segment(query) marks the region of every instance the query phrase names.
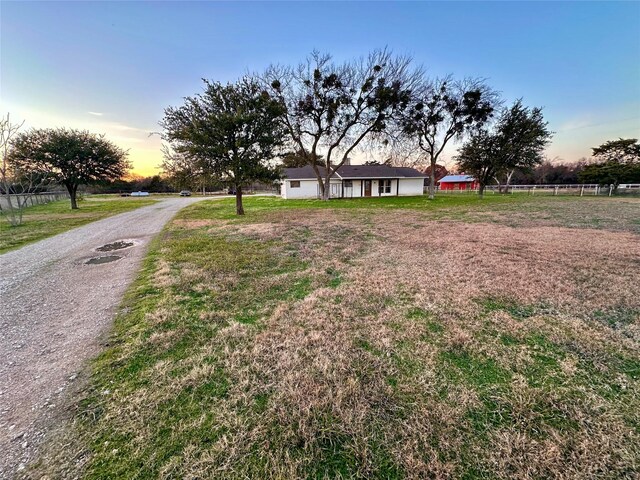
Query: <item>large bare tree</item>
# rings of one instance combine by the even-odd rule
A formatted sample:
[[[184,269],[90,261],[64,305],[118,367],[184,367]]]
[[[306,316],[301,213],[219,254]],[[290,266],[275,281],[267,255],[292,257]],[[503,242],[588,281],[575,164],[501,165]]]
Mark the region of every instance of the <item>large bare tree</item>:
[[[454,80],[452,75],[427,81],[413,94],[410,107],[406,109],[400,123],[401,130],[409,142],[415,142],[426,155],[430,166],[429,198],[433,199],[435,195],[435,175],[438,159],[449,142],[461,138],[467,133],[479,128],[492,118],[494,111],[499,103],[498,94],[486,85],[483,79],[469,78]]]
[[[420,69],[412,69],[410,57],[395,56],[387,50],[379,50],[371,53],[366,57],[341,63],[334,63],[329,55],[314,52],[302,63],[295,67],[279,66],[269,66],[264,76],[265,84],[286,109],[282,119],[292,148],[312,166],[318,181],[321,198],[328,201],[330,194],[330,179],[337,169],[344,164],[363,141],[370,140],[385,131],[391,121],[410,104],[412,91],[420,82],[422,75]],[[321,157],[324,165],[317,165]]]

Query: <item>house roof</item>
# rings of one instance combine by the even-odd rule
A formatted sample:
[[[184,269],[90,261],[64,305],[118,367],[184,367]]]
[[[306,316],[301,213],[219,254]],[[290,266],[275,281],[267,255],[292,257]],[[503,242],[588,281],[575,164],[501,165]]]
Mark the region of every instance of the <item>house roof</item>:
[[[395,167],[384,165],[344,165],[339,168],[332,178],[349,179],[372,178],[374,179],[383,178],[425,178],[426,176],[415,169],[407,167]],[[312,166],[308,166],[297,168],[284,168],[284,178],[296,180],[316,179]],[[324,167],[318,167],[322,176],[326,171]]]
[[[475,177],[468,175],[448,175],[439,180],[440,183],[445,182],[443,183],[462,182],[471,182],[475,181]]]

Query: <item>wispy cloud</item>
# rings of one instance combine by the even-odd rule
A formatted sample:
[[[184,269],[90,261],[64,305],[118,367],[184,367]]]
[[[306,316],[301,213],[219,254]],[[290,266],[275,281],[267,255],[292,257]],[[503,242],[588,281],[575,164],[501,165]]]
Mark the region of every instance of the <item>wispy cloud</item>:
[[[598,127],[619,125],[623,123],[629,123],[635,120],[635,126],[640,118],[640,115],[637,115],[624,118],[612,119],[608,119],[601,117],[597,117],[594,115],[589,115],[588,117],[584,117],[580,119],[575,119],[565,123],[560,126],[557,133],[582,129]],[[599,121],[594,119],[599,118]]]
[[[103,116],[103,113],[99,112],[96,112],[91,111],[87,112],[88,114],[96,116]]]
[[[112,130],[128,132],[141,132],[146,134],[150,133],[147,130],[127,125],[120,123],[110,122],[108,123],[102,123],[98,124],[106,128]]]
[[[556,132],[561,132],[574,130],[584,128],[590,126],[593,122],[596,117],[592,114],[588,113],[582,115],[571,118],[561,124]]]

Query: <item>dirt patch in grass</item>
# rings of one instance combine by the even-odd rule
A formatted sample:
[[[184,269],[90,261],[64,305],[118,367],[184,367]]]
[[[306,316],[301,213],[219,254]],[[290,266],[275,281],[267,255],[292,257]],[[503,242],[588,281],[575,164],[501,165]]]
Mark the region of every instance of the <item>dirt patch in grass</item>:
[[[204,229],[185,230],[179,219],[149,262],[118,323],[112,345],[94,365],[94,377],[76,416],[76,428],[65,432],[70,449],[52,448],[33,472],[61,476],[114,477],[273,478],[634,478],[640,456],[639,241],[634,233],[558,227],[516,228],[498,224],[427,220],[423,211],[301,210],[268,211],[247,219],[220,220]]]

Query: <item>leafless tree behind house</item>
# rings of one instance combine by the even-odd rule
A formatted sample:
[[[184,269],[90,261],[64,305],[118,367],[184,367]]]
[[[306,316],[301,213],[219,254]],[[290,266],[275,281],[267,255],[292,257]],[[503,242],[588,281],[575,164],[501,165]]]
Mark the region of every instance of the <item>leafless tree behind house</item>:
[[[411,58],[404,56],[396,56],[387,50],[377,50],[362,58],[341,63],[332,62],[331,56],[314,52],[302,63],[295,67],[271,66],[263,76],[265,87],[287,108],[283,120],[290,140],[294,149],[307,158],[317,177],[322,198],[327,200],[330,194],[329,183],[332,175],[366,139],[381,137],[391,122],[410,103],[412,91],[422,82],[422,70],[411,67]],[[320,156],[324,159],[323,166],[317,166],[317,160]]]

